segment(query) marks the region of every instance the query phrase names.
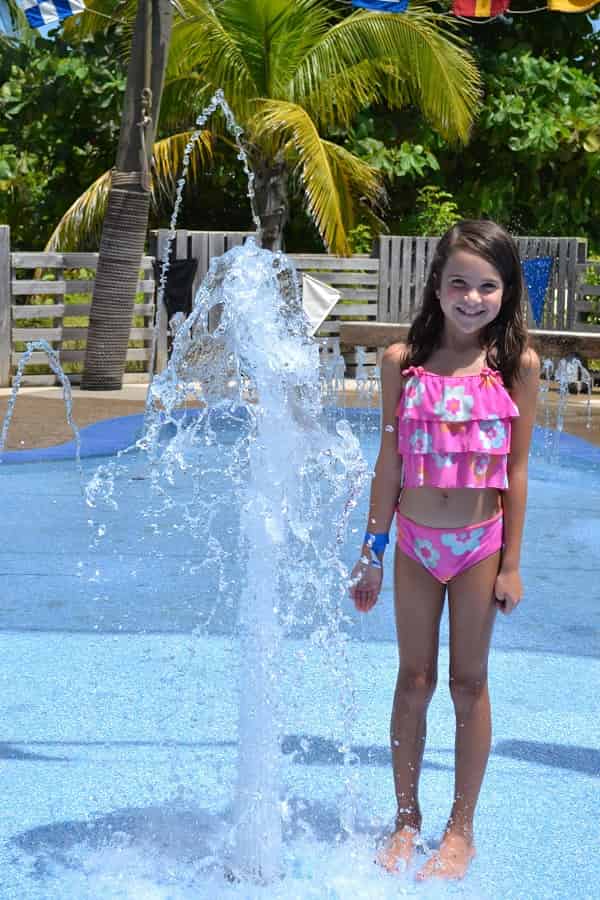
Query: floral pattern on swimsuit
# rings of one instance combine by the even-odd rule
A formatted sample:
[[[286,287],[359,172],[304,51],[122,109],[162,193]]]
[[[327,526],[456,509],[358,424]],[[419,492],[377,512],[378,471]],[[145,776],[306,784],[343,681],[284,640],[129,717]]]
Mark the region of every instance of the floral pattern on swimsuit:
[[[502,490],[508,487],[507,462],[511,438],[511,421],[520,414],[504,385],[500,373],[487,367],[475,375],[443,376],[428,372],[421,367],[410,367],[402,372],[406,380],[398,408],[398,451],[403,457],[404,485],[408,487],[432,486],[443,488],[471,487],[475,488],[494,487]]]

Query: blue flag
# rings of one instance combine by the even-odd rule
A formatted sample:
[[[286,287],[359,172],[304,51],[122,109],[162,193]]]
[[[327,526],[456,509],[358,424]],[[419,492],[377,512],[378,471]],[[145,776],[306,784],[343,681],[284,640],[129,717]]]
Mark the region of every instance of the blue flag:
[[[407,8],[409,0],[399,0],[399,2],[391,2],[391,0],[352,0],[352,5],[358,7],[372,11],[382,12],[397,13],[404,12]]]
[[[81,13],[86,10],[83,0],[18,0],[18,4],[23,10],[30,25],[35,28],[40,28],[56,22],[60,22],[73,15]]]
[[[553,263],[553,257],[540,257],[522,261],[522,267],[531,305],[534,320],[537,326],[541,322],[544,306],[545,297],[549,281]]]

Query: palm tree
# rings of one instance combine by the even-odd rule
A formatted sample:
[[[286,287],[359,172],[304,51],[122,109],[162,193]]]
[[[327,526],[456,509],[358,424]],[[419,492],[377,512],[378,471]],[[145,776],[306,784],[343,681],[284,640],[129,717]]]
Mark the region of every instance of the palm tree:
[[[480,77],[463,39],[456,35],[456,19],[434,12],[425,0],[420,0],[399,16],[358,10],[348,15],[348,4],[333,0],[180,0],[184,14],[173,27],[167,75],[162,101],[160,127],[164,137],[155,147],[154,162],[155,188],[175,181],[188,133],[190,110],[199,110],[219,86],[245,133],[256,181],[256,203],[267,247],[280,248],[288,211],[288,197],[298,189],[329,251],[349,254],[347,234],[359,209],[376,208],[382,192],[379,173],[327,136],[351,124],[359,111],[374,103],[384,103],[395,109],[412,103],[445,138],[461,142],[467,139],[479,99]],[[105,207],[108,182],[106,174],[91,186],[66,213],[52,235],[48,249],[74,245],[97,220]],[[191,173],[192,178],[225,138],[222,122],[216,119],[209,123]],[[120,0],[92,0],[89,7],[109,14]],[[103,18],[88,16],[84,26],[88,32],[103,27]],[[124,16],[131,6],[120,7]]]

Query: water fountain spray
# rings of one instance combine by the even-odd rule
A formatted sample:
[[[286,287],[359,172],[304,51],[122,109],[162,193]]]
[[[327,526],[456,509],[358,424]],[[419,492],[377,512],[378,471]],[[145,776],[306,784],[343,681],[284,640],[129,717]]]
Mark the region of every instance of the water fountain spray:
[[[237,878],[268,882],[283,874],[280,768],[282,731],[278,663],[283,640],[299,623],[318,623],[313,637],[332,661],[338,685],[342,724],[340,752],[346,771],[342,827],[350,831],[353,822],[352,759],[349,734],[352,721],[352,697],[343,629],[347,573],[339,558],[349,516],[366,481],[367,471],[358,443],[346,422],[338,423],[335,435],[328,432],[322,417],[318,346],[310,335],[310,324],[303,310],[299,283],[294,267],[284,255],[261,249],[254,238],[244,244],[213,260],[195,298],[192,313],[173,328],[173,350],[167,369],[153,378],[147,394],[145,433],[136,444],[150,461],[150,486],[156,507],[145,514],[156,521],[178,501],[172,490],[184,473],[192,487],[183,494],[181,517],[217,563],[232,550],[218,535],[205,488],[215,473],[207,471],[203,458],[225,438],[218,476],[229,484],[239,506],[239,520],[228,532],[240,534],[232,555],[244,563],[238,601],[239,672],[238,759],[234,838],[227,869]],[[171,224],[172,241],[192,145],[208,116],[220,105],[238,144],[239,156],[249,177],[249,200],[254,199],[253,182],[240,132],[220,91],[198,119],[198,128],[187,146]],[[88,503],[114,502],[117,462],[99,469],[88,488]],[[160,316],[171,242],[166,243],[157,302]],[[179,415],[192,398],[199,406],[193,417]],[[209,332],[206,322],[219,310],[218,325]],[[340,377],[338,352],[334,377]],[[310,595],[310,615],[304,613]]]
[[[151,351],[150,374],[155,371],[156,352],[158,337],[164,313],[164,297],[171,256],[172,245],[176,235],[176,226],[183,197],[183,193],[187,180],[192,151],[200,137],[205,124],[219,107],[224,114],[226,125],[234,140],[238,149],[237,157],[242,164],[247,180],[248,187],[247,194],[249,200],[252,219],[256,230],[256,239],[260,244],[262,228],[260,220],[255,209],[254,174],[250,168],[247,152],[242,141],[243,129],[238,125],[221,89],[218,89],[209,102],[196,119],[194,130],[184,149],[181,174],[176,184],[176,194],[167,237],[162,255],[159,282],[156,295],[156,318]]]
[[[0,435],[0,463],[2,459],[1,455],[5,445],[24,371],[34,352],[41,351],[45,353],[48,359],[48,364],[61,384],[65,405],[67,422],[71,428],[74,436],[76,463],[81,477],[83,477],[80,455],[81,448],[80,433],[72,417],[72,393],[69,379],[61,367],[57,352],[45,339],[39,339],[27,343],[25,351],[22,355],[14,378],[12,390],[8,403]]]

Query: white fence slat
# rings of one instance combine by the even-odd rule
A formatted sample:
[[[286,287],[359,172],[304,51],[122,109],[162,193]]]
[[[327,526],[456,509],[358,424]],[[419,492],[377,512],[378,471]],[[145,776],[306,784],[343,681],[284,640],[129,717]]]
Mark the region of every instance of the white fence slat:
[[[344,271],[336,272],[325,270],[318,270],[318,281],[335,286],[341,290],[344,285],[350,286],[359,285],[372,288],[377,292],[378,282],[378,272],[365,272],[342,270]],[[300,272],[306,271],[300,268]]]
[[[11,291],[14,296],[28,295],[32,294],[41,295],[61,295],[65,293],[65,281],[25,280],[13,280],[11,284]]]
[[[336,318],[342,316],[353,319],[359,316],[371,316],[375,319],[377,311],[377,303],[362,304],[338,302],[330,314],[329,318]]]
[[[392,321],[404,321],[409,318],[412,306],[411,293],[411,287],[413,283],[413,237],[403,239],[396,239],[396,251],[393,263],[396,271],[396,276],[392,275],[390,282],[390,306],[393,311],[392,316]]]
[[[83,362],[85,355],[85,349],[65,349],[59,351],[59,358],[61,362]],[[150,358],[150,348],[128,348],[126,358],[127,361],[148,361]],[[28,361],[31,365],[35,365],[47,363],[47,357],[45,353],[41,351],[34,351]],[[13,365],[18,365],[20,360],[25,352],[13,351],[12,356]]]
[[[43,328],[45,327],[21,328],[13,327],[12,332],[13,341],[25,342],[37,340],[58,341],[62,340],[62,328]]]
[[[97,269],[98,253],[82,252],[69,252],[65,253],[30,251],[16,251],[11,254],[13,268],[17,269],[60,268],[70,269],[85,268]],[[141,262],[141,268],[150,270],[154,259],[149,256],[143,256]]]
[[[93,294],[94,280],[47,280],[39,279],[35,280],[15,279],[11,282],[11,291],[14,296],[29,295],[56,295],[61,294],[72,295],[82,293]],[[152,293],[154,289],[154,279],[147,279],[138,281],[137,291],[141,293]]]
[[[342,299],[364,301],[372,301],[376,307],[377,295],[377,289],[356,289],[352,288],[336,287],[336,289],[340,292]]]
[[[389,284],[390,264],[390,241],[386,239],[381,238],[379,244],[379,252],[380,256],[378,274],[379,281],[378,292],[378,305],[377,316],[378,320],[385,322],[391,321],[389,303],[389,296],[390,288]]]
[[[23,320],[39,318],[45,318],[60,317],[64,316],[65,304],[35,304],[29,305],[12,305],[12,316],[13,320]]]
[[[295,254],[293,253],[288,255],[298,269],[305,271],[313,269],[323,271],[355,270],[376,271],[379,269],[379,260],[364,256],[343,257],[331,256],[325,254],[319,255]]]

